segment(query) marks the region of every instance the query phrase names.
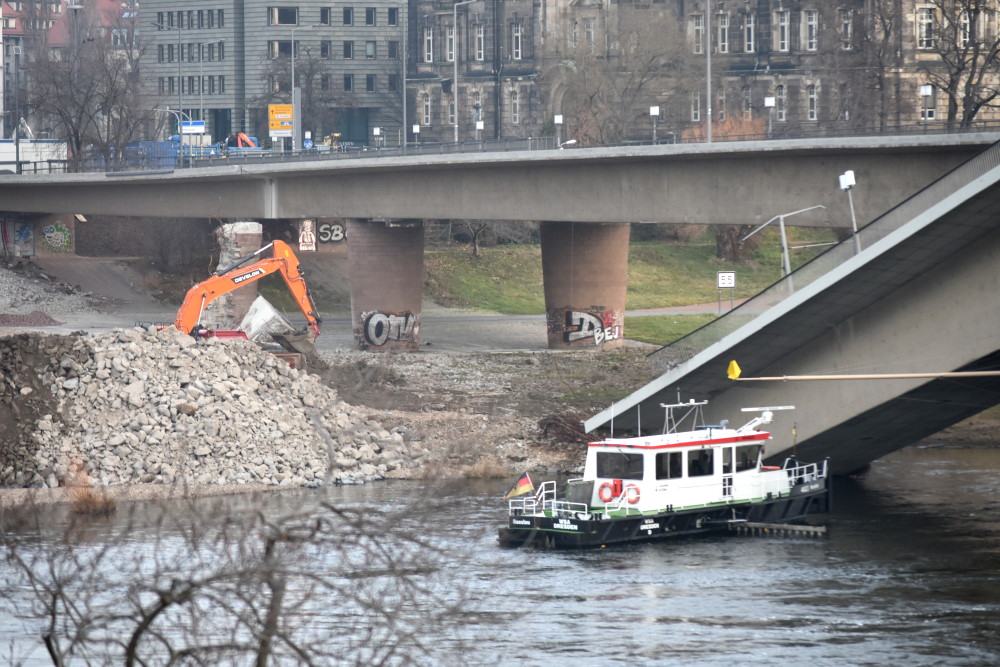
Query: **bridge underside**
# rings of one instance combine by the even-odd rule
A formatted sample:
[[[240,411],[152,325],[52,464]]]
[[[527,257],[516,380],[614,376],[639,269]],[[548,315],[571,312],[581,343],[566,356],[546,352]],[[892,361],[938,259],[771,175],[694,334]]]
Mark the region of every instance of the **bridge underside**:
[[[994,168],[968,185],[939,198],[914,218],[778,304],[622,401],[586,422],[587,431],[610,425],[613,415],[615,431],[659,428],[663,413],[659,404],[692,398],[711,400],[706,415],[711,424],[723,419],[737,422],[742,407],[794,405],[795,411],[777,412],[767,453],[774,457],[795,451],[804,459],[830,458],[834,472],[847,473],[1000,402],[1000,380],[991,377],[950,380],[870,380],[734,382],[725,377],[729,360],[737,359],[745,377],[826,374],[894,373],[997,369],[1000,358],[1000,226],[1000,170]]]

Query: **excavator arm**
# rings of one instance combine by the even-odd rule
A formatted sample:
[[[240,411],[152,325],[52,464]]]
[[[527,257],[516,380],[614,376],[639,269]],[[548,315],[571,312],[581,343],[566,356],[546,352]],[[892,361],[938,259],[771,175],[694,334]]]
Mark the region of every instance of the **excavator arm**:
[[[190,289],[177,313],[174,326],[185,333],[193,333],[198,326],[206,306],[219,297],[249,283],[276,272],[280,273],[285,283],[307,321],[310,331],[309,340],[313,343],[320,332],[319,325],[321,321],[310,292],[303,277],[298,260],[287,243],[276,240],[257,251],[241,259],[233,265],[216,273]],[[246,263],[268,250],[273,248],[272,257]]]

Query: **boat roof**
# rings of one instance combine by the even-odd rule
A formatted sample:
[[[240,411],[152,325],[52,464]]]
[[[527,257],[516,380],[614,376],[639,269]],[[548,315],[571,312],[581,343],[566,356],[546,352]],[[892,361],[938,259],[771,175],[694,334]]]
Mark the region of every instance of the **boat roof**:
[[[592,448],[611,447],[621,449],[654,450],[697,446],[701,447],[727,444],[760,442],[770,439],[770,433],[763,431],[741,431],[733,429],[707,427],[701,430],[626,438],[612,438],[588,443],[588,447]]]

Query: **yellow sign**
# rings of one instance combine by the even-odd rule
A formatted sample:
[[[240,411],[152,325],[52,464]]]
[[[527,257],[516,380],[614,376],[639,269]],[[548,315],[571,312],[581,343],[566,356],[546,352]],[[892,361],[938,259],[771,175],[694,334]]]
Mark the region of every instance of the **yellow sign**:
[[[269,118],[269,128],[272,130],[286,130],[291,128],[293,116],[293,105],[289,104],[272,104],[268,106]]]

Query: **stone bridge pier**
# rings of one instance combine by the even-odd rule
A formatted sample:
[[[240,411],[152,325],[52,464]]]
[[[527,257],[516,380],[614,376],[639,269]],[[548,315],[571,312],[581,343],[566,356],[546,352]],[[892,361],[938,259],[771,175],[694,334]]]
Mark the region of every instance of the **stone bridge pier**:
[[[350,279],[352,330],[356,349],[372,351],[417,351],[420,345],[419,336],[423,280],[424,229],[420,220],[393,220],[347,219],[347,236],[349,245],[348,264]]]
[[[627,281],[627,267],[630,227],[627,223],[587,224],[568,222],[542,222],[540,229],[548,344],[549,349],[584,348],[614,349],[624,345],[624,318]]]

